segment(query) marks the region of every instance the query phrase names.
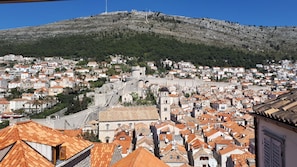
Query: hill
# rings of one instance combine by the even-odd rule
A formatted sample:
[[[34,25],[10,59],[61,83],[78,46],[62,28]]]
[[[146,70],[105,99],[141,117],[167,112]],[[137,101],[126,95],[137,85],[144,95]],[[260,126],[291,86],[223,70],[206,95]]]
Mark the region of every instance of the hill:
[[[223,61],[225,65],[235,65],[229,62],[238,56],[239,61],[255,61],[249,59],[256,58],[258,63],[266,59],[279,59],[286,58],[295,59],[297,55],[296,45],[297,41],[297,27],[283,27],[247,26],[236,23],[206,18],[191,18],[179,16],[171,16],[163,14],[159,12],[143,12],[133,11],[131,12],[116,12],[58,22],[35,27],[29,27],[0,31],[0,54],[14,53],[33,56],[81,56],[94,57],[101,60],[106,54],[121,53],[131,56],[137,56],[142,57],[145,55],[159,57],[181,57],[198,60],[194,63],[206,64],[203,59],[215,63]],[[119,45],[125,45],[120,48]],[[186,50],[190,50],[185,54]]]

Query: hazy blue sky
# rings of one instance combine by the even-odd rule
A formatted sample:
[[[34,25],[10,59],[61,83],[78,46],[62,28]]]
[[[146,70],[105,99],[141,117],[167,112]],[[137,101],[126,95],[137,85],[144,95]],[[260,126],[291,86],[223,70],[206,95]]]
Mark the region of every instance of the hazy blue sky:
[[[297,26],[297,0],[108,0],[108,11],[130,11],[134,9],[141,11],[149,10],[154,11],[158,11],[167,14],[199,18],[204,17],[235,22],[246,25],[281,26]],[[47,2],[35,3],[24,3],[0,4],[0,29],[8,29],[18,27],[41,25],[58,21],[74,18],[95,15],[105,12],[105,0],[66,0],[64,1]]]

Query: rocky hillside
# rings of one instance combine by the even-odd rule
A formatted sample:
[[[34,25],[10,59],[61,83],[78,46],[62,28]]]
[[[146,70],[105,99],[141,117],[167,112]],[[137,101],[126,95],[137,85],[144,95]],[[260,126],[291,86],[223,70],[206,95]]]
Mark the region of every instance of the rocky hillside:
[[[297,27],[280,27],[248,26],[241,25],[237,23],[206,18],[191,18],[179,16],[171,16],[155,12],[143,12],[134,11],[130,12],[116,12],[81,18],[58,22],[41,26],[21,28],[8,30],[0,30],[0,40],[7,42],[7,41],[20,42],[36,40],[43,38],[71,35],[97,34],[98,33],[107,35],[111,33],[128,32],[153,33],[173,37],[183,42],[200,43],[222,47],[229,47],[259,53],[269,53],[286,55],[294,57],[297,57]]]

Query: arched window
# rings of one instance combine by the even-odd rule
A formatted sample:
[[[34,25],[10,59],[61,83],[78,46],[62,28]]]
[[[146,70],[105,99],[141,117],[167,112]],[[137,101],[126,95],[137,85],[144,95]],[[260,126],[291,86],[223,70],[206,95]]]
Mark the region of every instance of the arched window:
[[[109,143],[110,137],[108,136],[106,137],[105,138],[106,143]]]

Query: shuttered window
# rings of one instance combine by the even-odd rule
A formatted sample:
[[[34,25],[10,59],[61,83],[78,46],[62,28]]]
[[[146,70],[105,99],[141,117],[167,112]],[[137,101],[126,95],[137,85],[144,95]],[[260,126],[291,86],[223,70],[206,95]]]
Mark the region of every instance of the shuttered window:
[[[267,167],[283,167],[284,165],[284,159],[283,155],[284,151],[284,140],[281,138],[276,136],[276,135],[269,133],[265,131],[262,145],[263,145],[263,154],[264,166]]]
[[[263,145],[264,149],[263,148],[264,154],[264,166],[266,167],[270,167],[271,165],[271,138],[267,136],[264,136],[264,141]]]

